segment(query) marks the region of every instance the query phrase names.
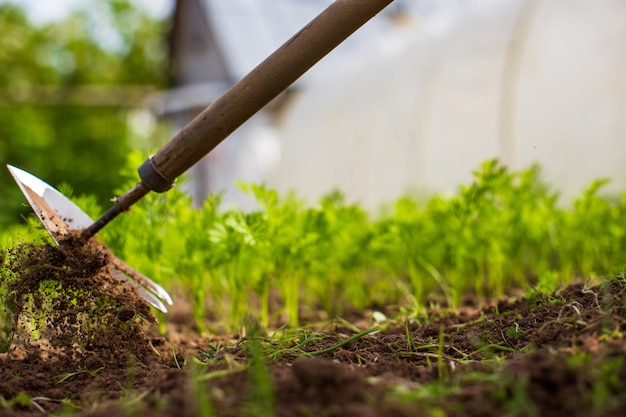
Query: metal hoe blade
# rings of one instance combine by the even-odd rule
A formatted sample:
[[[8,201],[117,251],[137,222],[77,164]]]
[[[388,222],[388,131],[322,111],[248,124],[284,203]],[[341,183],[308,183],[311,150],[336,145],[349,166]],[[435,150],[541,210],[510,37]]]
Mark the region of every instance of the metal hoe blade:
[[[54,241],[60,246],[62,241],[69,237],[71,231],[85,229],[94,223],[92,219],[70,200],[57,190],[48,184],[31,174],[14,166],[6,165],[29,203]],[[117,257],[113,257],[112,263],[114,267],[113,273],[136,287],[144,299],[151,305],[166,314],[167,308],[164,303],[172,305],[172,298],[162,287],[129,266]]]

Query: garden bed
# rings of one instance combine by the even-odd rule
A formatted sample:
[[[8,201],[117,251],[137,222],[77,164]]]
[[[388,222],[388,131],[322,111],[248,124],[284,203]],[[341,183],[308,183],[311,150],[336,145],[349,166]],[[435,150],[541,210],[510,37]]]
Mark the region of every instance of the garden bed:
[[[257,415],[298,416],[320,415],[337,416],[502,416],[607,416],[626,415],[624,319],[624,277],[605,279],[592,284],[578,283],[550,293],[536,289],[519,295],[488,302],[480,307],[469,297],[459,309],[430,308],[421,314],[405,314],[401,309],[349,311],[340,319],[321,321],[304,318],[302,327],[262,329],[250,318],[237,334],[225,331],[201,336],[184,297],[176,297],[176,304],[159,326],[151,324],[126,290],[124,297],[100,284],[113,279],[105,273],[107,260],[93,253],[76,263],[53,246],[21,247],[5,255],[5,271],[11,271],[12,284],[4,299],[13,301],[23,316],[13,323],[18,331],[7,353],[0,355],[0,416],[32,416],[59,413],[84,416],[150,415],[225,416]],[[46,298],[52,281],[59,298]]]

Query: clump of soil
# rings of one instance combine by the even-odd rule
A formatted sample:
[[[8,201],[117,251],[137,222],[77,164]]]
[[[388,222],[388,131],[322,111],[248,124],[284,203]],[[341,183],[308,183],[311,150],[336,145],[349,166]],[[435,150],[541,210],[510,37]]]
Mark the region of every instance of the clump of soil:
[[[93,239],[83,245],[78,245],[72,240],[62,242],[60,247],[49,245],[20,245],[3,254],[0,286],[3,290],[5,301],[4,308],[8,331],[12,337],[11,354],[17,357],[38,355],[42,359],[55,358],[70,363],[73,368],[94,367],[94,359],[98,364],[127,363],[129,354],[134,355],[140,361],[155,355],[145,334],[146,319],[151,322],[155,320],[146,303],[138,293],[112,265],[114,257],[106,247]]]

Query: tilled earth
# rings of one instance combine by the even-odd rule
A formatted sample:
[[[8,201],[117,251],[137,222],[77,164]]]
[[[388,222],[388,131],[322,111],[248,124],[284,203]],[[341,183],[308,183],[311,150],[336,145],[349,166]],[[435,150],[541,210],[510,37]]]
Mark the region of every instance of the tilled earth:
[[[343,321],[315,325],[290,333],[293,337],[279,346],[271,334],[260,333],[239,339],[227,334],[200,338],[181,299],[167,317],[165,338],[158,334],[130,290],[122,291],[107,273],[107,253],[82,253],[88,260],[73,259],[52,246],[18,248],[30,255],[4,254],[5,271],[12,271],[5,302],[29,313],[13,323],[17,333],[8,352],[0,355],[0,416],[37,416],[58,413],[86,416],[200,416],[276,415],[281,416],[609,416],[626,415],[625,307],[623,278],[607,279],[600,286],[572,285],[552,294],[533,293],[501,300],[481,309],[465,308],[455,312],[429,311],[426,319],[372,321],[382,315],[363,312]],[[72,295],[68,298],[46,302],[40,284],[52,276]],[[36,338],[32,323],[37,311],[47,313]],[[382,327],[343,344],[349,337],[378,324]],[[74,291],[78,278],[88,278],[91,284]],[[100,288],[119,289],[104,292]]]

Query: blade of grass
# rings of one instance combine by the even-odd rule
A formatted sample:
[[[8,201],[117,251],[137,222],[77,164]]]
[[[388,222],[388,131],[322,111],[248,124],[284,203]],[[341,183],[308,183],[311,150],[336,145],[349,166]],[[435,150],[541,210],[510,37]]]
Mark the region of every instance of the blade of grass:
[[[304,352],[296,356],[316,356],[331,352],[336,350],[344,346],[353,341],[372,333],[377,332],[381,330],[381,326],[375,326],[375,327],[362,331],[338,343],[327,348],[311,352]]]

